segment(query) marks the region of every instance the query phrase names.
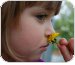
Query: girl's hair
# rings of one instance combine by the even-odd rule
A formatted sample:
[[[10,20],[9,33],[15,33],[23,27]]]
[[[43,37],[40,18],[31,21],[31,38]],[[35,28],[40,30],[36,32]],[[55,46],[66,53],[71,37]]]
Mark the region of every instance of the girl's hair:
[[[18,16],[16,15],[20,15],[22,11],[26,8],[34,6],[40,6],[44,7],[48,10],[50,11],[51,10],[55,12],[55,15],[58,13],[61,5],[61,1],[9,1],[5,3],[4,3],[1,9],[1,56],[7,61],[13,61],[11,62],[16,61],[21,61],[17,59],[20,59],[14,55],[11,51],[9,46],[7,42],[8,42],[7,37],[8,36],[7,33],[7,29],[12,25],[17,25],[18,22],[13,21],[12,23],[12,20]]]

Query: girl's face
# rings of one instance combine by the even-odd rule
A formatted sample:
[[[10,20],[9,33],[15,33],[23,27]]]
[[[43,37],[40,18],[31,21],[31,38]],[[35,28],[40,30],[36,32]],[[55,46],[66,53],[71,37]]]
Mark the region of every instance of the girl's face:
[[[48,45],[47,42],[47,36],[54,32],[54,30],[52,26],[51,19],[51,18],[54,14],[55,13],[50,13],[49,15],[48,10],[47,12],[44,8],[37,6],[36,7],[26,8],[21,14],[19,18],[19,22],[18,27],[14,28],[15,27],[11,28],[9,35],[9,41],[10,39],[9,43],[11,44],[9,44],[11,48],[11,50],[12,48],[14,52],[18,55],[24,58],[24,57],[31,60],[34,59],[39,59],[41,55],[42,52],[45,51]]]

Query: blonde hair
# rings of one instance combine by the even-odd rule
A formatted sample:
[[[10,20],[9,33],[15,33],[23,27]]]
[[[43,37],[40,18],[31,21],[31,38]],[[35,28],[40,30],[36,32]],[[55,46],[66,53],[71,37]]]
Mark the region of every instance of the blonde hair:
[[[4,3],[1,9],[1,56],[7,61],[13,61],[11,62],[16,61],[21,61],[21,59],[13,54],[13,51],[12,53],[10,46],[9,48],[8,40],[7,36],[8,38],[7,31],[8,33],[8,28],[12,26],[13,25],[15,26],[19,23],[17,22],[12,22],[11,20],[15,19],[16,17],[17,19],[17,15],[21,15],[20,14],[25,8],[35,6],[39,6],[41,3],[41,6],[45,7],[46,9],[50,11],[51,10],[55,12],[55,15],[58,14],[61,4],[61,1],[9,1],[5,3]]]

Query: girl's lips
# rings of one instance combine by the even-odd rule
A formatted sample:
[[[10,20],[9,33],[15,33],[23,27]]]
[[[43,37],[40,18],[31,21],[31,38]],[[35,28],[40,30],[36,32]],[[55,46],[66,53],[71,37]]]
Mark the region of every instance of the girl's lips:
[[[46,51],[47,47],[41,47],[40,50],[42,51]]]
[[[39,48],[44,47],[48,47],[49,44],[45,45],[44,45]]]
[[[45,51],[46,50],[49,44],[45,45],[44,45],[39,48],[43,51]]]

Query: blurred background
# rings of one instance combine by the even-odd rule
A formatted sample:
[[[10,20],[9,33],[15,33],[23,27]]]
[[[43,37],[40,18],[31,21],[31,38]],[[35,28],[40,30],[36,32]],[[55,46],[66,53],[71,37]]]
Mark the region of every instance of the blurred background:
[[[59,39],[62,38],[66,38],[68,40],[72,37],[74,37],[74,12],[73,5],[68,1],[66,1],[64,0],[62,3],[61,9],[58,15],[54,16],[52,20],[55,31],[60,33]],[[57,46],[52,44],[51,43],[49,47],[48,45],[48,50],[47,51],[43,53],[41,58],[45,60],[47,62],[64,62],[64,60]]]

